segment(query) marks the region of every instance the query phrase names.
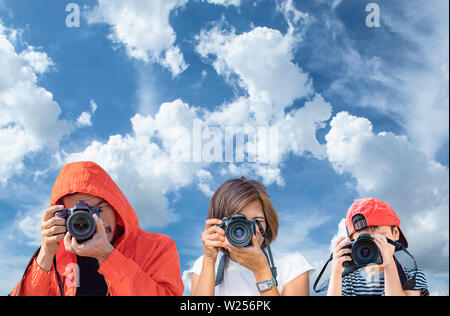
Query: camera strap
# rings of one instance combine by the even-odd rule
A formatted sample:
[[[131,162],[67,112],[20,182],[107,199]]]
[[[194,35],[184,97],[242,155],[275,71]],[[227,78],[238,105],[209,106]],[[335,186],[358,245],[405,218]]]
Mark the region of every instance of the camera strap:
[[[414,275],[410,280],[408,277],[402,266],[394,255],[394,261],[395,261],[398,273],[403,290],[412,290],[415,288],[417,271],[418,271],[417,263],[412,255],[401,243],[387,239],[388,243],[389,243],[395,246],[395,251],[403,251],[413,260],[414,264],[414,271],[415,271]],[[324,273],[328,265],[333,259],[332,253],[329,258],[324,265],[313,285],[313,290],[317,293],[324,291],[328,286],[323,286],[319,289],[317,289],[318,284]],[[344,271],[343,276],[350,274]]]
[[[24,272],[17,291],[17,296],[20,296],[20,292],[22,288],[23,282],[25,278],[27,272],[33,263],[35,258],[39,255],[41,248],[40,246],[34,253],[31,258],[27,265],[27,266]],[[64,296],[64,290],[62,280],[60,275],[58,271],[57,272],[56,259],[56,255],[53,259],[53,263],[57,278],[58,286],[61,296]]]
[[[268,261],[271,272],[277,286],[278,286],[277,275],[277,269],[274,262],[271,250],[270,245],[267,234],[264,229],[260,221],[256,220],[256,223],[264,239],[266,248],[267,250],[267,255],[265,251],[262,252],[266,255],[266,258]]]

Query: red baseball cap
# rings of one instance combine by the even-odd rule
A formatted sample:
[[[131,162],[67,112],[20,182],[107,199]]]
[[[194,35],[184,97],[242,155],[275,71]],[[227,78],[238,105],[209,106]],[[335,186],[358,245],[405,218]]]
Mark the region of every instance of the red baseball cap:
[[[400,234],[399,242],[406,248],[408,247],[408,242],[400,228],[400,220],[391,207],[385,202],[375,198],[367,198],[365,199],[358,200],[352,204],[347,213],[345,222],[348,234],[349,237],[356,231],[371,226],[396,226],[399,228]]]

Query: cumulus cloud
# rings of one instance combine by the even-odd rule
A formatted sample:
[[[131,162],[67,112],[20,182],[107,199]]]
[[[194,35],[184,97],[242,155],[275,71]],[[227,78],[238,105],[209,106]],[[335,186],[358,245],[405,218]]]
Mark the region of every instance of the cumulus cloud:
[[[256,27],[250,31],[238,35],[234,29],[228,30],[220,23],[209,30],[204,30],[197,37],[198,44],[196,50],[206,62],[212,63],[217,73],[222,76],[232,85],[236,85],[246,93],[227,103],[223,104],[217,110],[208,112],[205,121],[210,124],[216,124],[224,126],[244,126],[250,122],[256,126],[268,126],[275,127],[280,135],[277,145],[281,163],[285,157],[292,153],[299,156],[309,153],[320,159],[326,158],[325,149],[318,141],[316,137],[317,130],[324,127],[326,122],[331,118],[331,105],[319,94],[315,92],[311,78],[293,61],[295,49],[302,38],[302,32],[309,24],[309,16],[295,9],[291,0],[277,8],[285,17],[289,25],[288,30],[284,35],[278,30],[265,27]],[[239,165],[231,164],[221,171],[235,175],[260,176],[267,185],[274,183],[285,185],[279,165],[256,164]],[[306,100],[301,108],[287,109],[300,99]]]
[[[179,148],[186,149],[185,142],[192,134],[192,121],[197,118],[197,109],[190,107],[179,99],[172,102],[162,104],[158,113],[154,116],[144,116],[137,114],[131,120],[133,132],[124,136],[120,135],[111,136],[105,144],[95,141],[81,152],[66,154],[62,152],[61,164],[65,164],[70,162],[88,160],[97,162],[112,176],[132,204],[139,216],[141,224],[145,227],[157,227],[167,225],[178,220],[178,215],[170,206],[167,194],[174,192],[187,185],[197,182],[201,185],[200,190],[208,193],[208,189],[204,182],[210,178],[207,171],[201,171],[204,164],[177,162],[176,157]]]
[[[331,123],[331,130],[326,137],[328,157],[334,168],[339,174],[348,173],[356,180],[356,189],[361,197],[377,197],[389,203],[394,209],[402,221],[402,229],[410,243],[410,248],[413,254],[417,256],[418,261],[422,268],[439,272],[448,271],[449,237],[449,175],[448,168],[428,158],[425,154],[409,143],[406,137],[384,132],[374,134],[371,122],[367,119],[353,116],[344,111],[334,117]]]
[[[70,124],[60,118],[61,110],[58,104],[53,99],[53,95],[45,89],[39,86],[37,75],[42,74],[53,64],[45,52],[37,51],[29,46],[22,53],[17,53],[14,46],[9,38],[9,34],[14,34],[14,30],[8,29],[0,23],[0,66],[1,70],[0,75],[0,183],[4,185],[10,177],[24,169],[23,160],[29,154],[40,151],[46,146],[56,146],[62,137],[70,132]]]
[[[175,45],[176,35],[169,22],[169,17],[172,12],[186,4],[188,0],[155,0],[149,1],[131,0],[127,1],[115,0],[98,0],[98,6],[88,13],[87,19],[89,23],[105,23],[111,25],[111,33],[109,37],[113,42],[124,46],[128,55],[133,58],[147,62],[157,62],[170,70],[175,77],[182,72],[188,67],[179,48]]]
[[[62,154],[62,163],[81,160],[92,160],[101,164],[114,178],[132,202],[145,225],[164,226],[178,218],[170,207],[167,195],[185,186],[195,184],[199,190],[209,196],[213,193],[210,184],[213,178],[208,169],[216,156],[196,162],[192,150],[193,121],[203,125],[203,140],[210,139],[207,145],[217,144],[214,131],[224,132],[227,127],[238,128],[238,134],[252,127],[273,127],[287,137],[275,145],[281,156],[289,154],[303,155],[307,152],[318,158],[324,159],[325,147],[316,140],[316,132],[331,116],[331,105],[319,94],[315,93],[310,78],[293,60],[293,51],[299,38],[292,27],[286,35],[271,28],[257,27],[249,32],[237,35],[235,31],[224,32],[217,26],[198,35],[197,51],[208,63],[210,57],[217,72],[227,78],[238,77],[237,84],[248,93],[213,110],[200,110],[179,100],[162,104],[156,115],[143,116],[138,114],[131,119],[133,130],[132,134],[111,136],[106,143],[94,142],[80,153]],[[274,183],[284,185],[280,165],[258,162],[237,163],[233,160],[219,172],[223,175],[243,175],[262,178],[266,185]],[[293,106],[294,100],[306,98],[304,106],[285,113],[286,108]],[[249,148],[253,148],[255,140],[248,139]],[[296,22],[300,21],[299,15],[293,15]],[[284,11],[292,11],[294,7],[286,7]],[[206,130],[210,136],[205,138]],[[186,154],[190,162],[186,163]],[[202,158],[206,155],[203,149]]]
[[[90,106],[91,110],[86,112],[83,112],[78,118],[76,122],[76,125],[79,127],[87,127],[92,126],[92,120],[91,122],[92,115],[96,112],[97,108],[97,105],[94,100],[91,100],[90,102]]]
[[[237,35],[234,30],[227,32],[217,26],[206,32],[204,30],[197,38],[198,42],[197,51],[203,58],[214,56],[213,65],[218,74],[229,78],[233,75],[238,75],[238,85],[248,92],[250,109],[253,113],[257,122],[269,122],[273,119],[282,117],[284,108],[292,104],[294,100],[308,96],[313,92],[311,79],[302,69],[293,63],[293,46],[296,39],[291,32],[285,35],[277,30],[264,27],[257,27],[249,32]],[[276,77],[275,74],[284,74]]]

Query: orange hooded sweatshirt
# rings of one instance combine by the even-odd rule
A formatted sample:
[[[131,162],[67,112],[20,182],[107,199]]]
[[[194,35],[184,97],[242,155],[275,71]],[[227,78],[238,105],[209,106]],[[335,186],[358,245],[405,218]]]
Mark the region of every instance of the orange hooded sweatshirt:
[[[181,278],[179,257],[174,241],[165,235],[146,232],[139,227],[138,219],[133,209],[123,194],[107,173],[99,166],[92,162],[79,162],[66,165],[61,171],[54,185],[51,198],[50,206],[57,205],[65,195],[76,193],[83,193],[102,198],[112,206],[120,218],[117,218],[117,224],[123,226],[124,232],[113,245],[115,249],[100,266],[98,272],[104,276],[108,289],[108,295],[133,296],[137,295],[154,296],[160,296],[183,295],[183,284]],[[38,295],[43,296],[62,295],[58,285],[62,283],[64,290],[64,295],[75,296],[77,288],[75,280],[77,271],[77,260],[76,255],[66,251],[62,240],[60,249],[56,255],[56,267],[61,277],[59,284],[54,265],[50,272],[43,271],[37,263],[35,258],[31,265],[25,273],[23,278],[14,288],[12,295]]]

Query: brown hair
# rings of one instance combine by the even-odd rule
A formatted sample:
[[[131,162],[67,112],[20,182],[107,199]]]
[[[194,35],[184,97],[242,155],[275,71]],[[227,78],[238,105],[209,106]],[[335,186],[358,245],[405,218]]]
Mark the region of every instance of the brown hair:
[[[210,202],[208,210],[208,219],[219,219],[228,218],[242,210],[246,205],[253,201],[258,200],[261,202],[262,207],[266,223],[266,232],[270,243],[276,239],[279,225],[277,212],[273,206],[263,184],[255,180],[251,180],[244,177],[236,179],[231,179],[222,184],[213,195]]]

